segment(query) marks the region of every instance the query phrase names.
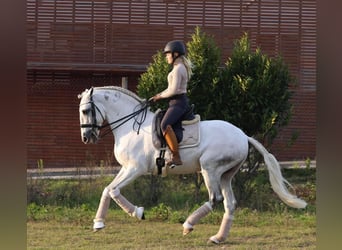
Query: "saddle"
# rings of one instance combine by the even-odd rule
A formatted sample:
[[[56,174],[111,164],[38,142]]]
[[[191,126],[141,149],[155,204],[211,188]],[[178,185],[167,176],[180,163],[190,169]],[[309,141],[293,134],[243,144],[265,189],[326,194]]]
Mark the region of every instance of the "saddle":
[[[194,108],[193,103],[189,108],[187,112],[182,116],[181,121],[181,127],[182,139],[179,143],[179,149],[185,148],[194,147],[198,146],[200,142],[200,131],[199,127],[200,117],[197,113],[195,116],[193,112]],[[152,142],[155,148],[160,151],[159,157],[155,159],[158,167],[158,174],[161,174],[161,168],[165,166],[165,161],[164,157],[167,145],[161,129],[161,120],[165,114],[166,110],[158,109],[155,114],[152,124]]]

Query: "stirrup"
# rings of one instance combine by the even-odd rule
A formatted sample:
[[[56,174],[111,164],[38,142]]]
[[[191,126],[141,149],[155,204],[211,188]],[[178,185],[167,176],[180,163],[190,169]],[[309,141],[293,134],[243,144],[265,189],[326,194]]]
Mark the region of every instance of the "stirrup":
[[[172,160],[170,160],[166,162],[166,166],[170,166],[168,167],[171,168],[171,169],[177,166],[183,165],[182,161],[181,160],[179,164],[178,162],[178,164],[171,159]]]

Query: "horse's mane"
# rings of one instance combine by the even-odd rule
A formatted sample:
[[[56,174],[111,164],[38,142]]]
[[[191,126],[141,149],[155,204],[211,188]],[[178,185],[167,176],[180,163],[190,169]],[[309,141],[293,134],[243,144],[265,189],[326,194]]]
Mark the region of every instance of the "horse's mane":
[[[139,102],[141,103],[145,101],[146,100],[141,98],[133,92],[127,89],[117,86],[104,86],[102,87],[95,87],[94,89],[111,90],[116,90],[121,92],[133,98]]]

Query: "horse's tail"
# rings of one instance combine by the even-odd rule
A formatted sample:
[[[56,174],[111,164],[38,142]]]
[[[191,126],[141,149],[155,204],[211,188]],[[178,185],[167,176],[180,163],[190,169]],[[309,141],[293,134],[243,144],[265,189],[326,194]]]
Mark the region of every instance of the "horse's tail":
[[[264,146],[256,140],[248,136],[248,141],[261,153],[264,159],[265,164],[269,172],[269,177],[272,188],[282,201],[288,205],[295,208],[305,208],[307,204],[304,200],[300,199],[294,195],[289,192],[285,184],[289,185],[291,188],[291,184],[283,178],[278,161],[276,159],[272,154],[268,152]]]

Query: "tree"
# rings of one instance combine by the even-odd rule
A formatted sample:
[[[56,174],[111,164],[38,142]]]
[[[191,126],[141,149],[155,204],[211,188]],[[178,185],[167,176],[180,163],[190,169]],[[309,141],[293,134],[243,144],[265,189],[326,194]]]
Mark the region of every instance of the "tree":
[[[242,129],[245,133],[258,139],[270,145],[277,134],[278,130],[287,124],[290,118],[292,105],[289,101],[291,94],[289,88],[289,84],[293,81],[287,67],[280,56],[272,58],[262,53],[258,47],[253,53],[250,47],[250,43],[246,32],[240,39],[235,41],[231,57],[227,61],[225,67],[222,69],[219,80],[215,86],[214,91],[216,97],[215,108],[215,112],[219,119],[227,120]]]
[[[213,112],[215,112],[212,108],[215,101],[214,90],[215,85],[218,80],[221,55],[219,48],[216,45],[212,37],[201,31],[200,27],[196,27],[194,33],[191,37],[192,39],[187,43],[188,55],[189,60],[192,62],[193,68],[193,74],[188,84],[188,95],[190,100],[195,104],[196,112],[200,114],[202,119],[204,120],[213,118]]]
[[[139,80],[137,87],[137,94],[141,97],[146,99],[160,92],[165,89],[168,84],[167,81],[167,76],[171,68],[168,64],[162,51],[158,51],[152,58],[154,63],[150,63],[148,68],[146,72],[142,74]],[[155,110],[161,108],[166,109],[166,102],[156,102],[150,109]]]
[[[201,115],[202,120],[213,119],[219,119],[228,121],[239,127],[247,134],[270,144],[281,127],[286,125],[290,118],[292,105],[289,101],[291,95],[289,84],[293,81],[286,65],[280,56],[272,58],[262,53],[258,47],[253,53],[250,47],[249,39],[246,32],[240,39],[235,41],[231,57],[227,61],[224,67],[220,69],[220,51],[213,39],[197,27],[187,45],[188,56],[193,66],[193,74],[188,84],[188,94],[190,101],[196,105],[196,112]],[[172,68],[168,65],[162,52],[158,51],[153,57],[153,62],[149,66],[146,72],[141,75],[137,88],[137,93],[142,97],[148,98],[166,88],[167,84],[167,75]],[[167,102],[159,102],[153,107],[157,108],[162,107],[166,108]]]

